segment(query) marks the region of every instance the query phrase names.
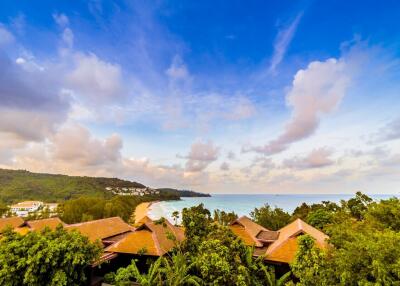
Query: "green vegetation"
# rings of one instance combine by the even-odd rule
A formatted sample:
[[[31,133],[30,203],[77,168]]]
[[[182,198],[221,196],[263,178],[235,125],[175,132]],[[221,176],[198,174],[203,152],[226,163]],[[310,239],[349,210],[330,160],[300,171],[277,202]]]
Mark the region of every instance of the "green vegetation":
[[[253,259],[253,249],[248,247],[225,226],[214,222],[210,212],[201,205],[195,207],[184,209],[182,215],[183,226],[185,227],[186,240],[181,244],[177,244],[171,256],[162,257],[153,262],[147,272],[140,272],[134,260],[128,267],[119,269],[116,273],[107,275],[108,281],[120,285],[127,285],[131,281],[136,281],[143,285],[218,285],[265,285],[272,286],[283,285],[289,279],[290,273],[276,279],[274,268],[264,265],[262,257]]]
[[[312,238],[306,236],[299,239],[300,248],[292,267],[293,274],[300,280],[296,285],[355,285],[400,285],[400,237],[398,220],[400,207],[400,201],[396,198],[374,202],[366,195],[357,192],[355,197],[347,201],[342,201],[340,205],[332,209],[331,204],[320,205],[319,208],[307,215],[309,219],[312,213],[321,213],[330,214],[329,222],[324,222],[321,226],[330,237],[331,247],[326,250],[322,250],[316,247]]]
[[[277,230],[288,224],[291,220],[291,216],[286,212],[279,208],[272,209],[267,203],[263,207],[259,208],[255,208],[255,210],[250,214],[253,220],[257,223],[263,226],[268,229],[273,230]]]
[[[142,202],[146,202],[158,200],[175,200],[180,198],[173,195],[161,193],[157,195],[135,196],[116,196],[110,199],[90,197],[82,197],[75,199],[69,200],[59,206],[58,211],[62,220],[67,223],[74,223],[117,216],[128,222],[134,222],[134,211],[136,206]]]
[[[9,230],[2,234],[0,246],[0,285],[11,286],[23,285],[35,286],[58,285],[56,286],[79,285],[85,285],[87,278],[85,273],[88,266],[98,258],[101,252],[101,246],[92,243],[85,237],[76,232],[67,232],[62,227],[58,227],[54,232],[47,229],[40,233],[34,232],[30,232],[23,236],[14,232]]]
[[[0,196],[5,203],[12,203],[25,200],[38,200],[50,202],[58,202],[75,198],[82,196],[92,196],[102,198],[110,198],[114,195],[105,189],[107,187],[131,187],[144,188],[145,186],[139,183],[122,180],[115,178],[76,177],[72,176],[34,173],[22,170],[12,170],[0,169]]]
[[[200,193],[189,190],[181,190],[169,188],[159,188],[155,190],[162,192],[162,193],[166,194],[175,195],[181,197],[210,197],[210,194]]]
[[[302,204],[290,215],[279,209],[274,209],[266,205],[253,211],[253,217],[270,229],[275,229],[299,217],[320,228],[330,236],[328,248],[324,249],[317,247],[313,238],[307,235],[300,236],[298,240],[299,248],[289,272],[278,266],[267,265],[262,257],[254,258],[253,249],[245,245],[225,224],[236,218],[236,214],[217,211],[212,215],[202,204],[182,211],[182,225],[185,229],[186,240],[180,243],[171,236],[176,246],[171,253],[156,260],[151,260],[147,268],[139,267],[134,259],[128,266],[106,275],[107,281],[117,285],[128,285],[134,281],[144,285],[203,285],[284,286],[295,285],[299,286],[340,285],[346,286],[387,285],[400,285],[400,199],[394,198],[374,202],[367,196],[358,192],[355,197],[339,203],[325,202],[310,205]],[[59,228],[55,231],[46,230],[41,233],[32,232],[22,236],[11,231],[6,231],[0,241],[0,285],[81,285],[86,280],[85,268],[98,257],[100,249],[78,234]],[[77,221],[105,216],[122,215],[129,219],[129,210],[142,199],[150,199],[145,197],[117,197],[108,199],[81,198],[64,203],[64,220]],[[166,220],[161,220],[157,223],[163,224]],[[175,213],[177,219],[180,213]]]

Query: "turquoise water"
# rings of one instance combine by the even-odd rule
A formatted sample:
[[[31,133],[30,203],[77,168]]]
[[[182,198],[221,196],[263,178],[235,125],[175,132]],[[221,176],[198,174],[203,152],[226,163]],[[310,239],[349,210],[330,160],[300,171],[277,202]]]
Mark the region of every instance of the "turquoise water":
[[[280,207],[286,211],[291,212],[303,202],[309,203],[318,203],[322,201],[328,201],[339,202],[343,199],[347,200],[355,195],[336,194],[332,195],[273,195],[269,194],[249,195],[226,195],[216,194],[211,197],[187,198],[183,198],[179,201],[165,201],[152,204],[150,209],[149,216],[154,219],[159,219],[161,216],[171,220],[172,214],[175,211],[180,211],[184,208],[194,206],[202,203],[212,212],[216,209],[227,211],[233,211],[240,216],[243,215],[249,215],[256,207],[260,207],[266,203],[272,206]],[[368,195],[376,200],[389,198],[395,195]]]

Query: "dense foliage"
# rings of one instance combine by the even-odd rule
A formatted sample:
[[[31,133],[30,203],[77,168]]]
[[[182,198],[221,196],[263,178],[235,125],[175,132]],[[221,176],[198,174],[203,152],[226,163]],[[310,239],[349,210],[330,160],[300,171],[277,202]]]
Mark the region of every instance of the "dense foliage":
[[[210,197],[210,194],[202,193],[195,192],[190,190],[181,190],[170,188],[159,188],[155,190],[162,192],[162,193],[166,194],[175,195],[181,197]]]
[[[93,262],[99,257],[101,249],[99,245],[90,243],[88,239],[76,232],[67,232],[61,226],[54,231],[51,231],[47,229],[40,233],[36,232],[30,232],[23,236],[10,230],[3,233],[0,242],[0,285],[13,286],[21,286],[25,285],[34,286],[57,285],[57,286],[68,285],[85,285],[87,278],[85,271],[88,265]]]
[[[144,188],[145,186],[139,183],[122,180],[115,178],[77,177],[73,176],[46,174],[33,173],[21,170],[12,170],[0,169],[0,196],[4,202],[11,203],[26,200],[40,200],[48,202],[57,202],[79,197],[84,195],[87,196],[93,196],[101,198],[110,198],[114,195],[105,189],[107,187],[131,187]]]
[[[182,245],[177,244],[171,256],[160,258],[152,264],[147,272],[141,273],[137,267],[134,260],[128,267],[119,269],[116,274],[107,276],[117,285],[125,285],[130,281],[136,281],[143,285],[242,285],[268,285],[272,286],[281,285],[289,278],[289,273],[277,280],[273,267],[268,267],[264,265],[262,257],[255,259],[253,255],[253,249],[247,246],[225,226],[214,222],[209,211],[202,205],[184,209],[182,215],[182,221],[185,228],[186,239]]]
[[[300,281],[295,285],[347,285],[351,286],[362,285],[400,285],[400,237],[398,220],[400,207],[400,201],[395,198],[374,202],[364,194],[357,193],[355,197],[347,201],[342,201],[339,207],[333,209],[327,204],[309,213],[307,217],[312,213],[330,213],[330,222],[323,224],[323,228],[330,237],[331,247],[326,250],[322,250],[315,246],[313,240],[309,237],[300,237],[299,242],[300,248],[295,260],[291,267],[294,274]]]
[[[175,196],[161,193],[157,195],[135,196],[116,196],[110,199],[89,197],[85,197],[69,200],[59,206],[59,214],[63,221],[67,223],[74,223],[110,217],[118,216],[127,221],[134,221],[133,214],[136,206],[142,202],[145,202],[157,200],[163,200],[178,199]]]
[[[288,224],[291,220],[291,215],[280,208],[272,208],[267,204],[266,203],[263,207],[259,208],[255,208],[253,212],[250,214],[253,220],[257,223],[271,230],[277,230]]]

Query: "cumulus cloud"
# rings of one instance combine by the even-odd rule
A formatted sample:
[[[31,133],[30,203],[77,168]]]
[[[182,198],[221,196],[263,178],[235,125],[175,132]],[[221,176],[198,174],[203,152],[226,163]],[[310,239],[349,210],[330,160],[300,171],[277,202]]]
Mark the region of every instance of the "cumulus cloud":
[[[285,150],[293,143],[308,137],[312,135],[318,128],[321,116],[333,112],[340,103],[346,92],[350,84],[350,76],[346,68],[346,62],[342,59],[337,60],[332,58],[323,62],[317,61],[311,62],[306,69],[298,71],[295,76],[291,88],[286,97],[287,105],[292,108],[292,115],[290,121],[286,124],[284,132],[277,138],[271,141],[264,146],[250,148],[244,151],[254,151],[268,155],[276,154]]]
[[[185,166],[185,171],[190,172],[200,172],[206,169],[210,164],[218,159],[219,148],[214,145],[212,141],[205,142],[201,142],[199,141],[192,144],[191,148],[188,154],[185,156],[178,155],[179,158],[183,158],[187,159]]]
[[[275,71],[277,67],[283,59],[290,44],[296,31],[301,19],[303,15],[303,12],[300,12],[295,18],[288,26],[278,32],[278,34],[274,42],[274,51],[269,69],[269,72],[275,72]]]
[[[59,87],[60,81],[55,75],[55,70],[50,66],[44,69],[39,69],[34,66],[31,68],[24,68],[24,64],[18,64],[11,60],[4,54],[0,53],[0,99],[1,103],[0,110],[0,132],[17,135],[22,139],[29,141],[34,141],[43,140],[50,133],[61,123],[65,120],[69,107],[69,102],[61,93]]]
[[[93,137],[87,129],[79,125],[65,126],[56,134],[52,140],[53,159],[84,166],[100,166],[106,164],[118,162],[121,158],[122,139],[119,135],[114,134],[104,140],[100,140]]]
[[[107,62],[100,59],[94,54],[85,55],[83,54],[77,54],[75,57],[75,65],[73,69],[66,77],[66,79],[69,85],[73,90],[93,104],[111,102],[123,98],[124,95],[123,90],[121,69],[119,65]]]
[[[334,164],[334,161],[330,158],[333,152],[326,148],[318,148],[320,149],[315,149],[310,152],[307,156],[303,157],[297,157],[290,159],[284,160],[283,165],[284,167],[296,169],[305,169],[320,168],[332,165]]]

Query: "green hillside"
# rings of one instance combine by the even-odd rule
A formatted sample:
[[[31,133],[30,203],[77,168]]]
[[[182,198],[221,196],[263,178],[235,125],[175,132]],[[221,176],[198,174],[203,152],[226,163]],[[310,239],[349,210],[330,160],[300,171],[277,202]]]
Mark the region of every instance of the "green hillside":
[[[24,170],[16,170],[0,169],[0,201],[8,204],[24,200],[40,200],[48,202],[60,202],[85,196],[109,199],[115,196],[112,192],[106,189],[106,187],[117,188],[145,188],[145,185],[135,182],[115,178],[68,176],[67,175],[35,173]],[[208,194],[204,194],[191,191],[171,189],[172,188],[161,188],[160,190],[159,200],[166,198],[170,199],[182,197],[194,197],[209,196]]]
[[[141,188],[146,186],[139,183],[113,178],[80,177],[76,176],[59,175],[35,173],[23,170],[12,170],[0,169],[0,200],[9,203],[24,200],[41,200],[49,202],[62,201],[83,196],[94,196],[104,198],[110,198],[114,195],[105,189],[107,187],[136,187]]]

